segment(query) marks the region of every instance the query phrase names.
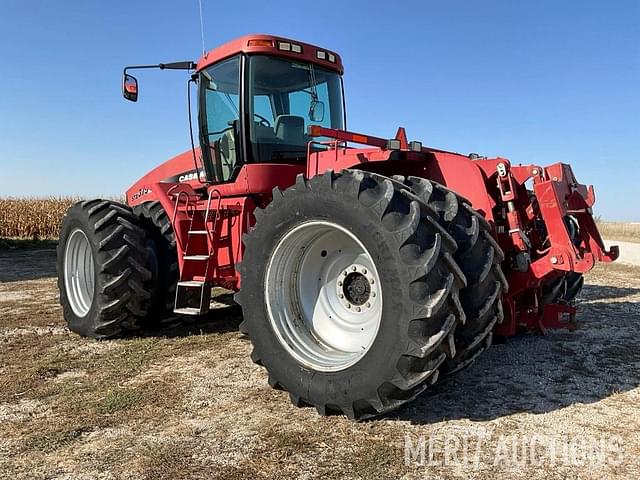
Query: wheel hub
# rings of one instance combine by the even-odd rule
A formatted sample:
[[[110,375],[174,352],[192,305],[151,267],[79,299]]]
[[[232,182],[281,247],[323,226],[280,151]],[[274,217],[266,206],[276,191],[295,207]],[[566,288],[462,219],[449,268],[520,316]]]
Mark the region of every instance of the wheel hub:
[[[369,282],[365,276],[358,272],[348,274],[344,281],[343,289],[346,299],[352,303],[359,306],[365,304],[368,300],[370,296],[370,290]]]
[[[85,317],[90,310],[93,299],[95,289],[94,270],[94,261],[90,243],[86,235],[81,229],[77,228],[68,236],[65,249],[64,264],[65,289],[69,303],[73,311],[78,317]]]
[[[352,232],[334,223],[323,221],[310,221],[296,226],[281,239],[276,247],[267,267],[266,284],[266,303],[270,321],[275,333],[285,349],[302,364],[321,371],[338,371],[357,363],[373,344],[381,322],[382,308],[379,277],[372,258],[364,246]]]
[[[371,309],[377,295],[374,274],[365,266],[361,264],[351,264],[342,271],[336,283],[336,291],[341,304],[349,310],[358,313],[364,313]]]

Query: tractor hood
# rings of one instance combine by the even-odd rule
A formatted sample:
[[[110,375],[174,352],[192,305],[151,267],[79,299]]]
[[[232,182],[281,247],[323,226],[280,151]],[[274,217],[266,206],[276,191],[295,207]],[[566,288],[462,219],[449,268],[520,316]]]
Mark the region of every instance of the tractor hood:
[[[151,185],[155,183],[188,183],[194,188],[201,185],[198,176],[204,177],[204,171],[196,169],[194,164],[192,151],[189,150],[168,160],[152,170],[140,179],[129,188],[126,193],[126,200],[129,205],[139,204],[146,200],[143,198],[151,193]],[[201,155],[198,147],[195,153],[197,158]]]

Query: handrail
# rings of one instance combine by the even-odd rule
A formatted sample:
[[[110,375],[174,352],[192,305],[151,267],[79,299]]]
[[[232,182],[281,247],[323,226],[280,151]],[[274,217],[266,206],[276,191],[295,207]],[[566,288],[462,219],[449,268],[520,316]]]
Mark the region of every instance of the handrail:
[[[214,242],[214,238],[212,236],[212,232],[216,230],[217,222],[220,216],[220,209],[222,197],[220,192],[216,189],[210,189],[209,194],[207,202],[207,206],[204,219],[205,229],[207,232],[207,236],[210,241],[210,246],[213,246]],[[215,219],[213,223],[211,233],[207,227],[207,223],[209,216],[212,197],[215,192],[217,194],[218,202],[216,209],[216,214]],[[209,248],[209,255],[212,255],[211,248]]]
[[[181,251],[186,251],[182,242],[181,237],[176,226],[176,219],[179,206],[180,199],[183,194],[187,196],[186,202],[187,208],[189,204],[189,195],[185,190],[180,190],[176,195],[176,199],[173,213],[172,218],[172,225],[175,231],[174,233],[177,241],[180,247]]]

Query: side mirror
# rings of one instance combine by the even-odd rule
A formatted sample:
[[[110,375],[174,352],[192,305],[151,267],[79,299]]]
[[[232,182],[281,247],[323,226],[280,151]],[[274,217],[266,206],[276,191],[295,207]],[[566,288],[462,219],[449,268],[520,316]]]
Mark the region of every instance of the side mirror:
[[[316,122],[322,122],[324,118],[324,102],[316,100],[312,100],[309,111],[309,117],[311,121]]]
[[[138,96],[138,88],[137,79],[131,75],[125,73],[123,77],[123,94],[124,98],[128,100],[133,102],[137,102]]]

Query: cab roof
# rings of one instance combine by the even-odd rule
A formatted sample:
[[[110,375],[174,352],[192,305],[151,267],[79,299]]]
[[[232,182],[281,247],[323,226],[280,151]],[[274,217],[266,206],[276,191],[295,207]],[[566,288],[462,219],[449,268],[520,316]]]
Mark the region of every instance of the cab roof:
[[[344,72],[340,56],[336,53],[323,48],[287,38],[263,34],[252,34],[235,39],[209,51],[197,62],[196,70],[199,71],[213,64],[239,53],[258,54],[266,54],[304,61],[313,63],[327,69],[336,71],[341,74]]]

